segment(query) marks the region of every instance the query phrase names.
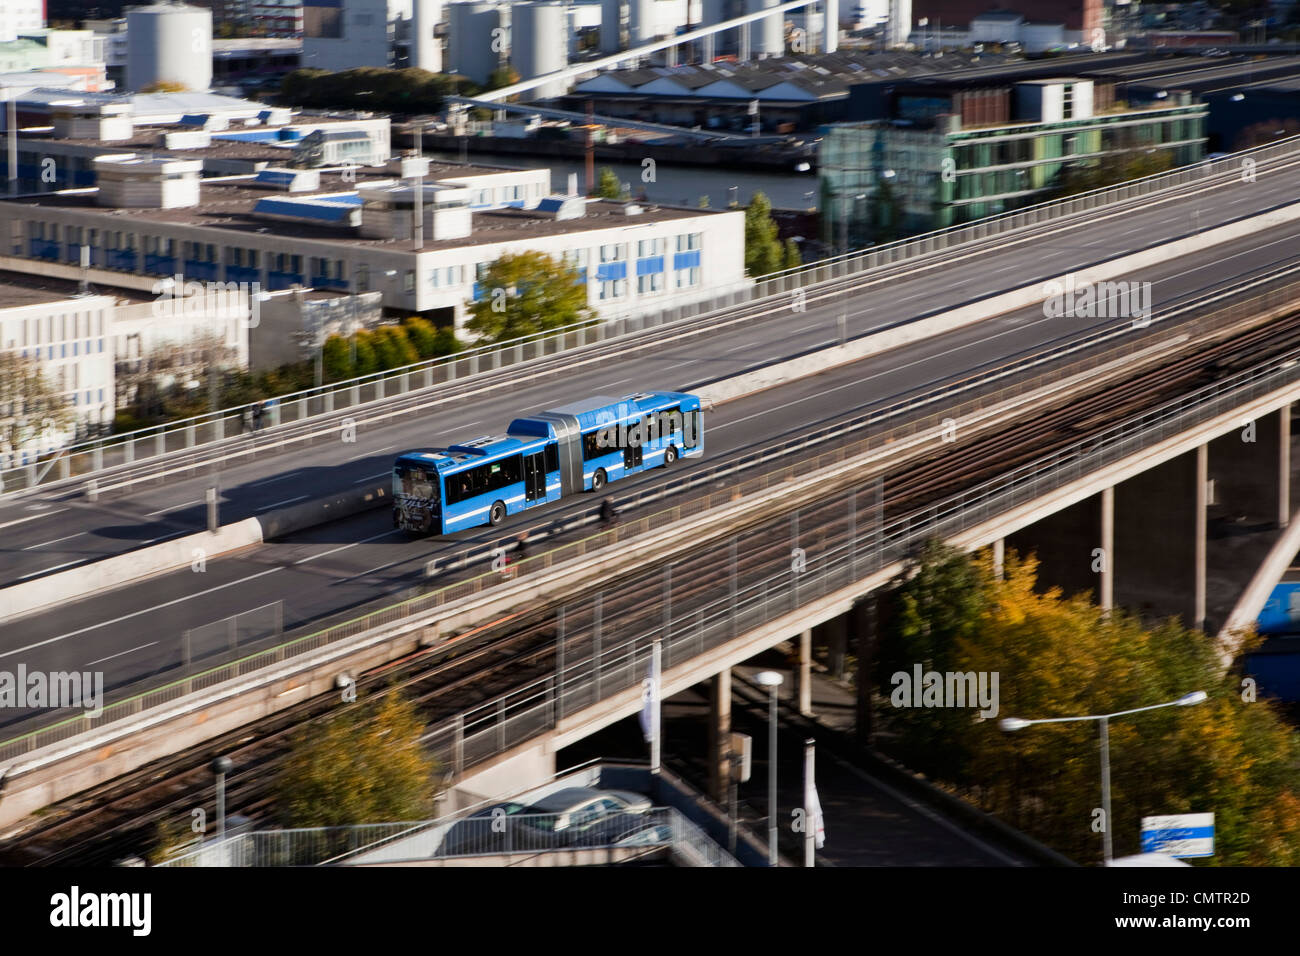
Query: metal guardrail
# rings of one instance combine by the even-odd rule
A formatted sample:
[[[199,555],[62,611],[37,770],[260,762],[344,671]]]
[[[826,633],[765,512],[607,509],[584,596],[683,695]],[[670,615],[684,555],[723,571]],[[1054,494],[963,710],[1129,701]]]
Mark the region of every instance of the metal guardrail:
[[[1240,374],[1042,458],[921,511],[882,523],[875,490],[851,491],[834,498],[844,522],[820,539],[817,554],[807,554],[803,571],[794,571],[790,554],[799,544],[799,513],[774,520],[765,530],[768,543],[788,534],[789,550],[773,549],[775,556],[741,559],[734,537],[727,547],[729,585],[713,598],[693,602],[672,592],[673,564],[619,584],[619,594],[645,594],[647,612],[636,622],[625,608],[617,622],[621,634],[639,625],[636,634],[611,643],[602,622],[603,592],[565,604],[556,611],[557,647],[578,642],[590,651],[567,663],[559,653],[555,673],[456,715],[425,734],[433,753],[454,775],[559,727],[560,719],[631,689],[639,689],[650,672],[651,647],[658,638],[665,670],[772,622],[868,576],[903,562],[927,540],[948,539],[1186,430],[1239,407],[1244,402],[1300,381],[1300,348],[1288,358]],[[858,516],[874,516],[864,529]],[[712,546],[722,559],[723,547]]]
[[[907,399],[866,416],[867,438],[751,478],[739,485],[678,504],[654,514],[623,522],[613,528],[513,564],[515,576],[538,573],[722,506],[905,439],[938,428],[947,418],[956,421],[1149,347],[1151,335],[1123,340],[1117,349],[1091,355],[988,392],[968,397],[922,418],[913,418],[885,431],[870,427],[915,409],[918,399]],[[452,603],[501,586],[506,580],[498,573],[491,571],[404,600],[329,627],[305,631],[284,643],[139,693],[105,707],[97,718],[76,715],[0,741],[0,760],[6,760],[178,701],[200,691],[362,635],[410,623]],[[1183,324],[1192,335],[1295,303],[1300,297],[1300,281],[1290,281]],[[957,397],[970,392],[975,383],[967,380],[936,390]],[[1249,373],[1239,373],[1222,381],[1225,388]],[[1008,370],[999,368],[988,377],[995,380],[1007,376]],[[764,451],[747,456],[755,462],[764,460]],[[1216,293],[1205,299],[1225,298],[1232,293]],[[942,398],[939,394],[925,400],[930,406]],[[1098,337],[1114,336],[1114,329],[1098,333]],[[1295,269],[1278,270],[1284,277]],[[1300,367],[1291,369],[1300,378]]]
[[[679,811],[672,808],[653,808],[641,813],[620,813],[556,830],[564,814],[517,814],[419,822],[287,830],[253,831],[206,844],[157,864],[163,867],[249,867],[351,865],[415,862],[489,856],[611,849],[667,849],[685,853],[695,865],[735,867],[740,864]]]
[[[1215,179],[1239,175],[1243,161],[1261,163],[1288,157],[1298,152],[1300,137],[1293,137],[1219,159],[1058,200],[846,254],[723,289],[698,302],[669,309],[634,312],[613,320],[569,326],[308,390],[282,395],[268,407],[269,430],[325,415],[550,356],[569,349],[617,338],[678,321],[707,317],[726,310],[824,283],[842,280],[971,243],[1065,219],[1108,206]],[[243,414],[254,405],[245,405],[80,443],[0,469],[0,495],[74,477],[90,477],[109,469],[225,441],[243,433]]]

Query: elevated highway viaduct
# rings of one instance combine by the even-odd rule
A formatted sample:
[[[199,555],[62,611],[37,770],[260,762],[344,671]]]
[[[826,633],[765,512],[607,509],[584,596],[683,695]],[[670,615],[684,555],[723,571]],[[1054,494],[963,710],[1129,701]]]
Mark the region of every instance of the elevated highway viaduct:
[[[668,635],[668,691],[717,675],[765,648],[844,616],[858,600],[890,578],[916,542],[937,535],[971,548],[1030,533],[1051,515],[1106,495],[1190,531],[1154,526],[1161,537],[1189,542],[1176,553],[1186,561],[1149,568],[1145,582],[1126,577],[1125,549],[1143,545],[1111,520],[1110,592],[1151,593],[1153,610],[1185,611],[1187,592],[1168,580],[1193,581],[1192,617],[1204,603],[1205,514],[1205,478],[1213,469],[1235,501],[1264,514],[1271,525],[1283,524],[1283,493],[1242,476],[1265,470],[1281,483],[1291,443],[1280,439],[1297,378],[1293,280],[1283,275],[1248,301],[1198,303],[1185,323],[1158,323],[1142,332],[1112,323],[1094,334],[1096,346],[1016,387],[970,396],[965,387],[915,414],[865,428],[868,436],[812,458],[788,454],[777,466],[702,500],[683,500],[676,515],[647,517],[634,546],[591,555],[592,542],[540,558],[547,570],[493,587],[465,589],[461,604],[408,604],[401,617],[373,617],[384,633],[368,646],[371,663],[379,643],[403,633],[417,646],[447,642],[523,603],[554,615],[555,657],[544,665],[548,675],[504,698],[466,711],[463,697],[442,702],[463,711],[433,730],[433,739],[470,793],[489,793],[508,774],[544,772],[557,748],[632,712],[650,639]],[[197,695],[146,732],[183,745],[239,720],[239,706]],[[343,660],[337,655],[307,678],[269,684],[255,709],[286,693],[294,700],[329,687]],[[14,782],[46,772],[82,744],[70,738],[57,761],[50,751],[6,752]],[[1158,468],[1192,469],[1192,481],[1180,481],[1152,508],[1140,476]],[[106,774],[140,756],[141,748],[106,747],[80,772]],[[1264,440],[1216,455],[1213,442],[1242,424],[1243,417],[1255,422]],[[1063,545],[1089,557],[1104,528]],[[791,577],[792,546],[806,551],[807,566]],[[1207,390],[1195,388],[1206,373],[1223,380]],[[951,421],[962,439],[943,441]],[[103,743],[106,726],[83,740]],[[380,631],[353,625],[351,637]],[[479,763],[498,775],[480,778]],[[1045,461],[1024,461],[1047,450]]]
[[[920,383],[1009,354],[1009,350],[1059,337],[1059,326],[1044,325],[1007,335],[1028,313],[1010,313],[1013,299],[990,301],[1017,290],[1040,291],[1044,282],[1150,249],[1143,266],[1121,267],[1116,279],[1155,281],[1158,293],[1273,261],[1295,236],[1280,220],[1245,220],[1283,206],[1300,193],[1300,156],[1284,153],[1244,178],[1236,164],[1181,187],[1003,232],[991,224],[985,238],[872,269],[847,281],[825,282],[713,313],[520,366],[471,376],[330,414],[316,410],[308,421],[111,468],[96,476],[97,485],[111,490],[89,501],[85,477],[74,477],[22,492],[24,474],[7,474],[0,512],[6,547],[0,550],[0,582],[10,585],[205,528],[205,492],[215,481],[221,489],[221,520],[227,523],[382,477],[394,452],[500,426],[524,409],[604,392],[625,393],[652,383],[676,384],[708,381],[873,334],[876,351],[907,340],[927,316],[1003,314],[999,321],[946,330],[939,346],[913,343],[880,357],[878,368],[910,369]],[[1245,233],[1196,252],[1169,242],[1199,236],[1232,221]],[[344,419],[355,423],[355,442],[341,443]],[[144,456],[154,443],[144,439],[137,454]],[[805,284],[825,270],[788,285]]]

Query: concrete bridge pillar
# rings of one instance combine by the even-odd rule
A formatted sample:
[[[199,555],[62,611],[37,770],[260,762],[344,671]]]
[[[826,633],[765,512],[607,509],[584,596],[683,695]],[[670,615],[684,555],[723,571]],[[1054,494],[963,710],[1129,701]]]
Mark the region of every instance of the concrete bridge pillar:
[[[846,616],[856,657],[857,671],[855,676],[856,694],[856,716],[855,727],[858,741],[869,747],[874,746],[874,717],[871,695],[873,685],[874,657],[879,622],[877,597],[868,595],[856,602],[852,609]]]
[[[1114,489],[1114,599],[1118,604],[1156,616],[1179,614],[1188,627],[1204,627],[1206,600],[1206,516],[1209,448],[1204,445],[1126,480]]]
[[[731,771],[731,671],[728,667],[710,679],[709,750],[709,775],[710,797],[724,805],[728,799]]]
[[[1101,560],[1099,564],[1099,588],[1098,603],[1101,608],[1108,611],[1114,607],[1115,555],[1114,528],[1114,508],[1115,490],[1113,486],[1103,490],[1099,498],[1101,529]]]
[[[1277,522],[1280,529],[1288,526],[1291,514],[1290,492],[1292,463],[1291,458],[1291,406],[1287,405],[1278,411],[1280,440],[1277,466],[1279,487],[1277,496],[1278,510]]]
[[[1212,515],[1224,521],[1229,528],[1236,524],[1246,528],[1266,524],[1284,527],[1289,519],[1290,451],[1289,408],[1251,420],[1243,420],[1242,425],[1210,442],[1208,470],[1214,485],[1214,500],[1210,506]]]
[[[798,661],[795,676],[798,712],[804,716],[812,716],[811,695],[812,653],[812,630],[804,630],[796,639]]]

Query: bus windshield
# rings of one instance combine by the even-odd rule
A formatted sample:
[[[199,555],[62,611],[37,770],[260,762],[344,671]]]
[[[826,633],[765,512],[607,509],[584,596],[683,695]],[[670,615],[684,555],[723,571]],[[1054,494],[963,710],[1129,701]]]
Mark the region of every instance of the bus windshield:
[[[398,493],[411,497],[435,501],[439,499],[439,484],[436,472],[431,469],[427,470],[417,465],[399,462],[395,467],[395,475],[397,479]]]

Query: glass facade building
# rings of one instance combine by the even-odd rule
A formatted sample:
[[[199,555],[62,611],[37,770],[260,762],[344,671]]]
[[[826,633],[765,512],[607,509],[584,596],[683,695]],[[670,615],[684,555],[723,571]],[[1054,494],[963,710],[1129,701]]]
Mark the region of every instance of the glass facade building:
[[[1178,92],[1146,108],[1117,103],[1093,114],[1090,89],[1072,102],[1072,84],[1064,83],[1044,107],[1035,89],[1029,98],[1035,116],[1011,119],[1013,89],[984,91],[984,111],[993,102],[994,122],[962,122],[969,108],[937,92],[927,96],[901,95],[892,101],[888,118],[823,126],[820,157],[822,240],[836,249],[855,248],[959,224],[1051,199],[1060,191],[1067,169],[1097,165],[1114,157],[1135,158],[1158,152],[1167,153],[1174,167],[1197,162],[1205,156],[1207,107]]]

